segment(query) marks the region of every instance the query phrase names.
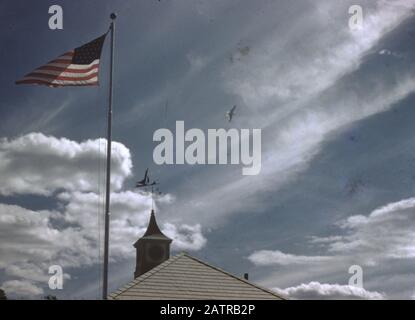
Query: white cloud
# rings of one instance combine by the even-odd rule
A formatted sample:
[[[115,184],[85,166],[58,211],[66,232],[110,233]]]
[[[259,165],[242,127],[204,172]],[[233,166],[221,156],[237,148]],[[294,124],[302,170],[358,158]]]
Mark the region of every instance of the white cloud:
[[[248,258],[251,262],[258,266],[277,265],[307,264],[314,263],[322,263],[330,261],[333,257],[325,256],[303,256],[299,255],[287,254],[277,250],[273,251],[269,250],[259,250],[251,254]]]
[[[375,113],[385,110],[412,91],[413,80],[404,78],[394,87],[373,88],[373,93],[364,99],[345,96],[332,99],[318,107],[309,105],[310,100],[335,83],[337,79],[358,67],[362,55],[386,33],[403,20],[407,13],[400,9],[392,9],[380,7],[382,12],[374,10],[366,30],[359,35],[353,36],[344,31],[340,35],[327,26],[327,21],[320,19],[323,9],[297,20],[299,24],[287,25],[292,31],[275,33],[275,29],[269,30],[272,35],[265,40],[268,44],[258,46],[254,44],[254,53],[225,78],[229,90],[245,101],[248,107],[259,108],[267,111],[250,118],[254,127],[273,125],[271,135],[276,138],[264,147],[263,176],[236,180],[228,175],[212,178],[215,187],[210,189],[198,190],[202,197],[193,193],[189,195],[189,210],[181,210],[177,204],[170,210],[184,214],[193,214],[198,219],[208,220],[211,224],[220,222],[219,218],[243,208],[248,210],[257,204],[254,195],[271,187],[274,191],[291,176],[305,166],[319,150],[320,145],[328,135],[338,128]],[[61,234],[62,242],[72,241],[76,248],[80,248],[91,255],[96,249],[89,237],[96,232],[83,233],[76,229],[78,223],[82,229],[89,230],[94,227],[94,201],[99,202],[99,198],[94,192],[97,185],[96,162],[89,159],[91,155],[101,157],[96,149],[84,146],[80,153],[86,157],[87,166],[79,164],[80,179],[72,179],[73,168],[66,165],[68,155],[55,155],[58,159],[47,168],[46,156],[35,154],[31,147],[28,153],[14,151],[6,152],[0,147],[0,160],[14,155],[20,160],[7,163],[0,162],[0,174],[9,180],[6,187],[0,185],[0,194],[29,193],[50,194],[61,187],[68,190],[59,200],[66,203],[62,212],[44,212],[49,222],[55,219],[73,223],[68,234],[35,219],[36,213],[30,212],[35,224],[40,223],[51,239],[56,231]],[[128,208],[115,219],[110,230],[127,232],[126,239],[119,233],[113,235],[116,257],[128,256],[131,252],[125,246],[135,233],[143,231],[144,222],[128,221],[127,216],[143,216]],[[274,261],[291,261],[302,264],[313,259],[307,256],[297,256],[281,253]],[[35,248],[28,250],[31,256],[44,256],[53,255],[55,251],[44,244],[45,249],[39,250]],[[130,171],[119,169],[118,191]],[[70,251],[61,258],[76,266],[77,260]],[[29,243],[32,236],[36,242],[44,239],[22,233],[17,235]],[[200,237],[191,237],[187,245],[201,244]],[[41,177],[51,175],[53,185],[45,185]],[[338,14],[338,10],[328,1],[326,11]],[[36,142],[34,149],[51,150],[47,140],[46,147]],[[305,43],[304,39],[315,46],[298,50],[298,45]],[[23,161],[28,174],[20,174],[19,161]],[[57,162],[60,178],[51,170]],[[77,233],[81,240],[76,243],[70,233]],[[122,156],[119,166],[128,162],[129,157]],[[17,181],[9,174],[14,170],[19,173]],[[7,146],[20,139],[0,143]],[[353,239],[341,239],[336,242],[353,242]],[[11,256],[21,254],[17,247]],[[199,216],[205,210],[213,214]],[[295,37],[301,29],[307,32]],[[93,258],[80,263],[93,263]],[[136,199],[134,195],[122,194],[127,198],[131,197]],[[314,28],[312,23],[323,23]],[[198,210],[194,210],[193,203],[198,205]],[[60,143],[62,139],[49,139]],[[289,56],[281,57],[285,51]],[[81,189],[85,194],[75,192]],[[101,146],[101,154],[106,149]],[[339,19],[333,19],[337,25]],[[69,178],[68,182],[61,177]],[[315,36],[309,37],[309,32]]]
[[[14,291],[16,295],[23,295],[27,284],[27,295],[42,294],[41,286],[46,286],[49,278],[48,271],[50,265],[59,265],[63,268],[66,280],[71,278],[66,271],[71,268],[78,268],[101,263],[103,235],[103,192],[97,194],[98,172],[93,164],[98,162],[99,151],[98,140],[78,143],[63,138],[59,139],[38,134],[30,134],[10,141],[4,139],[1,143],[0,152],[3,157],[0,164],[0,172],[6,174],[1,187],[2,194],[25,193],[37,193],[49,195],[54,191],[58,191],[49,197],[57,202],[57,209],[35,211],[15,205],[0,204],[0,269],[3,269],[8,279],[20,279],[7,281],[3,284],[10,292]],[[135,255],[133,244],[146,230],[152,205],[151,195],[147,192],[120,191],[125,178],[131,173],[130,151],[124,145],[115,143],[113,151],[114,158],[113,163],[114,172],[113,189],[111,196],[110,261],[120,261]],[[200,250],[206,243],[200,225],[187,225],[177,226],[168,222],[161,228],[173,238],[173,249]],[[172,203],[175,199],[169,194],[157,195],[157,203]]]
[[[61,211],[34,211],[13,205],[0,204],[0,240],[2,244],[0,248],[0,269],[4,269],[6,275],[10,278],[28,279],[35,284],[46,285],[49,278],[48,271],[50,265],[59,265],[63,267],[64,272],[70,268],[78,268],[101,263],[98,259],[103,249],[99,244],[103,239],[103,221],[98,225],[98,211],[102,218],[102,203],[98,194],[77,192],[66,192],[58,195],[57,199],[61,202]],[[111,261],[120,261],[135,255],[135,251],[132,245],[145,231],[148,224],[151,202],[151,198],[149,194],[126,191],[112,194],[111,226],[110,231]],[[200,225],[187,225],[177,226],[171,223],[162,224],[162,231],[173,239],[173,249],[200,250],[206,243]],[[170,195],[164,195],[159,201],[172,201]],[[67,280],[71,276],[66,274]]]
[[[202,233],[202,229],[200,224],[192,225],[194,226],[183,224],[185,225],[176,226],[170,223],[164,224],[163,232],[172,239],[173,239],[172,246],[174,249],[187,250],[199,250],[204,247],[207,241],[206,240]]]
[[[403,56],[403,55],[397,52],[392,51],[387,49],[383,49],[378,52],[379,55],[383,55],[392,56],[396,58],[402,58]]]
[[[279,279],[287,280],[289,285],[301,278],[306,281],[318,278],[329,277],[340,272],[344,276],[352,276],[348,272],[349,267],[356,264],[362,266],[364,274],[378,270],[394,263],[402,263],[406,260],[413,261],[415,257],[415,198],[410,198],[387,204],[376,209],[367,215],[355,215],[340,221],[336,224],[340,234],[323,237],[311,237],[308,242],[312,245],[318,245],[320,250],[325,250],[324,256],[309,256],[295,255],[278,251],[262,250],[254,252],[247,258],[257,266],[279,266],[278,271],[262,280],[268,286],[275,286],[273,283]],[[308,297],[330,295],[351,295],[360,294],[363,298],[366,293],[355,290],[351,292],[346,286],[327,287],[314,282],[285,290],[286,294],[301,297]],[[384,275],[381,274],[378,282],[376,278],[371,277],[371,286],[382,286]],[[308,273],[303,273],[306,267]],[[375,298],[375,296],[368,296],[368,298]]]
[[[314,244],[324,244],[336,241],[341,239],[343,237],[339,236],[335,236],[323,237],[311,236],[310,238],[310,242]]]
[[[7,276],[14,278],[24,279],[28,279],[33,281],[46,283],[49,279],[49,277],[45,271],[38,264],[32,263],[25,261],[18,261],[14,263],[7,265],[4,269]]]
[[[145,232],[148,222],[151,205],[151,196],[147,193],[125,191],[123,192],[113,193],[111,199],[111,235],[112,257],[116,259],[130,257],[135,255],[135,251],[131,249],[134,242]],[[97,209],[99,206],[100,199],[98,195],[94,193],[89,193],[73,192],[73,193],[61,193],[58,198],[67,202],[65,210],[65,220],[69,223],[78,223],[84,229],[88,231],[92,231],[96,230],[95,234],[97,234]],[[177,226],[170,223],[160,224],[161,220],[159,216],[157,219],[162,231],[173,239],[172,245],[174,249],[183,250],[199,250],[205,245],[206,241],[202,234],[202,229],[200,225],[185,225]],[[170,203],[174,201],[171,195],[166,194],[158,197],[157,202],[160,203],[165,202]],[[155,210],[157,215],[157,207]]]
[[[263,128],[262,163],[261,175],[250,177],[239,177],[232,169],[213,176],[209,173],[209,177],[198,177],[199,180],[210,180],[204,185],[205,191],[194,194],[191,188],[184,191],[192,195],[192,201],[171,209],[175,212],[179,212],[182,217],[214,226],[220,224],[227,216],[241,211],[258,210],[258,206],[264,206],[260,195],[265,191],[275,191],[305,170],[324,145],[324,142],[339,130],[355,122],[386,110],[412,93],[415,88],[415,79],[410,69],[399,74],[394,82],[379,76],[374,80],[361,80],[353,91],[345,91],[336,85],[345,75],[358,69],[364,57],[379,41],[386,34],[398,26],[411,12],[404,6],[390,6],[384,3],[379,3],[372,8],[366,18],[365,30],[357,34],[351,33],[347,26],[347,20],[339,31],[337,16],[342,17],[348,9],[333,2],[326,2],[326,11],[316,7],[316,11],[308,12],[308,18],[298,22],[298,25],[287,24],[291,31],[275,33],[275,28],[270,29],[268,34],[252,44],[254,54],[248,56],[245,63],[223,69],[225,87],[233,94],[245,102],[243,107],[252,109],[252,112],[243,112],[237,120],[250,128]],[[327,27],[327,21],[319,19],[321,15],[327,15],[327,11],[333,14],[333,28]],[[198,207],[197,212],[210,212],[202,217],[195,213],[194,206]],[[297,48],[307,35],[308,41],[298,51]],[[295,33],[291,39],[291,32]]]
[[[191,218],[204,224],[213,226],[218,225],[228,216],[241,210],[256,210],[263,205],[261,201],[261,193],[267,191],[276,191],[306,169],[311,161],[321,150],[326,139],[337,130],[364,118],[386,110],[409,95],[415,88],[415,79],[403,77],[396,87],[388,88],[382,84],[363,96],[343,97],[335,96],[339,101],[329,101],[338,104],[335,108],[327,104],[323,107],[310,105],[309,110],[298,111],[290,116],[280,120],[267,130],[272,139],[268,140],[263,137],[262,156],[262,169],[259,175],[250,177],[235,175],[235,171],[231,170],[223,172],[220,176],[212,177],[215,187],[210,187],[209,183],[206,183],[206,192],[192,196],[192,201],[175,206],[173,210],[180,213],[182,217]],[[209,215],[195,215],[196,212],[209,212]],[[205,181],[208,177],[199,179]],[[187,190],[191,194],[193,190]],[[194,210],[197,205],[198,211]]]
[[[1,286],[1,288],[5,291],[8,296],[10,295],[18,298],[22,297],[23,298],[33,298],[43,294],[43,289],[29,281],[12,280],[4,282]]]
[[[369,264],[376,264],[385,259],[406,259],[415,258],[415,198],[409,198],[385,205],[371,212],[368,216],[358,215],[352,216],[343,221],[339,222],[339,226],[346,231],[346,235],[329,243],[329,251],[338,255],[352,255],[357,256],[363,261]]]
[[[310,282],[310,283],[284,289],[274,288],[273,290],[276,292],[289,297],[290,299],[294,299],[315,300],[315,299],[322,300],[326,299],[335,300],[364,299],[375,300],[385,299],[387,297],[383,294],[375,291],[368,291],[363,288],[348,285],[330,284],[322,284],[318,282]]]
[[[0,239],[2,244],[0,247],[0,255],[2,264],[10,264],[18,261],[33,260],[41,261],[50,259],[54,257],[53,243],[60,244],[61,235],[58,230],[52,228],[49,224],[49,222],[53,214],[47,211],[36,212],[13,205],[0,204]]]
[[[307,101],[318,92],[322,91],[332,85],[342,76],[358,68],[363,55],[380,40],[383,35],[401,23],[404,19],[410,15],[410,10],[403,6],[393,6],[378,0],[376,5],[365,11],[363,30],[356,32],[351,32],[344,17],[347,7],[333,2],[320,3],[307,13],[307,17],[300,20],[295,24],[281,25],[279,32],[273,32],[260,43],[256,44],[255,57],[248,62],[226,72],[226,81],[228,90],[242,98],[247,107],[255,109],[277,109],[277,113],[281,115],[282,109],[275,106],[295,100]],[[295,105],[287,105],[291,110]],[[326,15],[330,11],[330,18]],[[322,10],[322,5],[327,10]],[[344,24],[339,23],[343,20]]]
[[[6,195],[19,194],[31,194],[50,195],[55,191],[60,189],[84,191],[97,191],[99,181],[99,160],[103,163],[105,156],[106,140],[102,139],[84,141],[80,143],[64,138],[58,138],[38,133],[31,133],[14,139],[4,138],[0,140],[0,174],[2,181],[0,188],[0,194]],[[111,180],[113,190],[120,190],[125,179],[131,174],[132,165],[130,151],[122,143],[112,142],[112,175]]]

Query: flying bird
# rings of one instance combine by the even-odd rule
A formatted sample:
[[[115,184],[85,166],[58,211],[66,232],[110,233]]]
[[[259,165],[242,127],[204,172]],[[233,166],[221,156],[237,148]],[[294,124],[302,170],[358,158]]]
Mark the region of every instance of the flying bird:
[[[229,123],[230,122],[231,122],[233,117],[235,113],[236,105],[234,105],[231,110],[230,110],[226,113],[226,117]]]

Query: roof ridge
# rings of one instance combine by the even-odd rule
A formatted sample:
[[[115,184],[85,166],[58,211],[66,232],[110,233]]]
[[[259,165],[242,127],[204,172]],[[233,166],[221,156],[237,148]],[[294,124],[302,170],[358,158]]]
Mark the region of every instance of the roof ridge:
[[[282,299],[287,300],[287,298],[276,293],[270,290],[257,285],[246,280],[242,278],[235,276],[235,275],[220,268],[209,264],[197,258],[192,256],[186,252],[182,252],[183,255],[209,267],[225,274],[242,282],[252,286],[258,289]]]
[[[245,284],[264,292],[271,295],[283,300],[288,300],[288,298],[273,291],[262,287],[246,280],[222,269],[218,267],[212,265],[197,258],[192,256],[186,252],[183,251],[170,258],[159,265],[150,270],[138,277],[108,296],[109,299],[115,299],[134,286],[139,284],[156,274],[161,270],[165,268],[178,260],[183,257],[186,257],[203,265],[218,272],[222,273]],[[180,284],[178,284],[180,288]]]
[[[122,287],[120,288],[115,292],[109,295],[110,298],[114,298],[119,295],[126,291],[135,285],[141,282],[150,277],[155,273],[163,269],[181,257],[188,254],[184,252],[180,252],[180,253],[168,259],[159,265],[151,269],[145,273],[134,279]]]

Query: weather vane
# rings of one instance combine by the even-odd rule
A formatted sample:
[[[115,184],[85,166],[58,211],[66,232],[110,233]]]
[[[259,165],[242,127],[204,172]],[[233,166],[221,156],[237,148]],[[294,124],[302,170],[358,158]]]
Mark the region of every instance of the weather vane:
[[[136,184],[136,188],[143,188],[147,191],[148,188],[151,188],[152,202],[152,210],[154,206],[154,193],[158,194],[156,195],[160,195],[162,194],[157,186],[159,185],[159,182],[156,180],[151,181],[149,174],[148,175],[149,169],[147,168],[144,175],[143,179],[137,182]]]

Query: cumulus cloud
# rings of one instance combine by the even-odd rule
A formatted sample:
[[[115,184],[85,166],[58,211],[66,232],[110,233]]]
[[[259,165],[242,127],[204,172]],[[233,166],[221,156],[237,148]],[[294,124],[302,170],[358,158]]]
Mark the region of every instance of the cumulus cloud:
[[[414,88],[414,81],[403,73],[391,88],[387,85],[374,88],[372,83],[358,83],[365,95],[353,92],[341,95],[335,94],[329,99],[311,105],[311,100],[332,86],[344,75],[357,69],[365,52],[409,15],[405,8],[390,8],[389,2],[377,1],[372,10],[364,29],[358,34],[350,34],[345,20],[343,29],[339,32],[333,32],[348,10],[331,1],[315,4],[315,11],[295,10],[303,19],[294,19],[293,23],[280,23],[280,31],[275,33],[275,25],[265,30],[266,20],[275,21],[276,10],[268,10],[269,16],[256,23],[245,22],[242,34],[247,35],[251,32],[258,41],[252,41],[253,50],[242,63],[233,65],[233,70],[224,69],[224,80],[227,91],[243,101],[248,108],[264,111],[246,119],[240,118],[252,127],[269,126],[267,132],[273,138],[264,142],[263,176],[235,179],[226,174],[212,178],[214,189],[207,180],[205,188],[189,195],[189,208],[174,206],[173,211],[196,216],[196,220],[204,219],[203,224],[207,219],[212,224],[217,223],[225,215],[256,204],[254,195],[270,187],[274,191],[291,175],[307,164],[312,157],[320,151],[319,147],[326,137],[337,129],[370,115],[386,110],[394,103],[407,96]],[[81,176],[82,180],[68,183],[58,178],[53,186],[44,186],[38,177],[30,171],[32,178],[28,181],[22,176],[16,181],[7,175],[10,171],[19,169],[12,162],[0,164],[0,173],[5,172],[9,182],[13,186],[0,190],[1,194],[30,193],[50,194],[59,187],[68,191],[58,200],[65,203],[63,209],[56,212],[44,212],[51,217],[46,220],[57,222],[56,227],[52,225],[50,233],[55,229],[61,232],[59,221],[70,222],[71,232],[88,227],[93,227],[94,216],[80,217],[83,206],[92,212],[94,200],[93,186],[98,185],[89,174],[93,168]],[[318,259],[313,261],[309,256],[298,256],[277,252],[274,262],[290,261],[301,266],[308,262],[318,263]],[[119,218],[112,230],[126,230],[130,237],[136,232],[143,232],[130,225],[139,222]],[[120,256],[129,255],[123,248],[123,239],[116,239],[121,234],[116,234],[113,239],[121,246],[115,250]],[[209,3],[201,12],[216,13],[216,7]],[[189,239],[191,243],[201,243],[200,238],[185,235],[182,239]],[[91,250],[96,250],[88,240],[77,244]],[[338,243],[354,242],[352,238],[335,238]],[[41,187],[38,192],[32,190],[32,182],[39,182]],[[29,159],[45,160],[30,153]],[[0,153],[2,160],[11,155]],[[322,242],[329,244],[336,243],[331,239]],[[212,214],[199,215],[204,210]],[[200,210],[193,210],[195,202]],[[357,230],[344,226],[353,233]],[[328,11],[333,19],[328,21]],[[81,189],[85,193],[74,194]],[[126,175],[121,173],[121,182]],[[4,165],[10,166],[2,171]],[[196,66],[201,64],[195,59]],[[64,259],[70,259],[70,253]]]
[[[202,235],[202,229],[200,224],[192,225],[188,225],[184,224],[179,226],[169,223],[166,223],[163,228],[163,232],[173,240],[172,247],[176,249],[187,250],[198,250],[205,246],[206,242],[206,238]]]
[[[6,179],[2,180],[1,193],[6,194],[37,193],[47,195],[57,202],[57,208],[52,210],[33,210],[16,205],[0,204],[0,266],[9,280],[3,282],[3,287],[16,296],[32,296],[44,293],[41,287],[46,286],[49,278],[48,271],[50,265],[59,265],[65,270],[93,265],[101,262],[103,233],[103,193],[97,193],[98,175],[95,167],[100,155],[99,140],[77,143],[63,138],[59,139],[38,134],[30,134],[10,141],[5,139],[1,143],[0,151],[1,155],[0,171],[3,178],[3,171]],[[120,191],[125,178],[131,173],[130,151],[124,145],[115,143],[113,164],[114,170],[113,191],[111,195],[111,221],[110,236],[111,240],[110,261],[121,261],[136,255],[132,245],[146,230],[152,205],[151,195],[147,192]],[[174,249],[200,250],[206,242],[200,225],[178,225],[167,223],[161,227],[174,240],[173,245]],[[169,194],[157,195],[157,203],[173,203],[174,197]],[[71,279],[70,274],[64,273],[65,279]]]
[[[278,293],[287,296],[291,299],[316,300],[350,300],[354,299],[377,300],[384,299],[386,298],[385,294],[374,291],[368,291],[363,288],[348,285],[330,284],[324,284],[317,282],[311,282],[309,283],[283,289],[275,288],[273,290]]]
[[[14,139],[4,138],[0,140],[0,174],[2,181],[0,188],[0,194],[4,195],[21,194],[31,194],[50,195],[55,191],[60,189],[84,191],[96,191],[98,187],[99,167],[99,161],[103,162],[105,157],[106,139],[88,140],[79,143],[65,138],[58,138],[40,133],[30,133]],[[111,181],[113,190],[120,190],[124,181],[131,173],[132,165],[130,152],[122,143],[112,142],[112,174]]]
[[[25,261],[21,259],[20,261],[16,261],[12,264],[6,265],[4,269],[6,275],[12,278],[29,279],[36,282],[40,282],[47,283],[49,277],[39,264]],[[71,277],[66,273],[65,278],[69,279]],[[48,266],[44,265],[42,266],[45,268]]]
[[[64,238],[65,234],[60,234],[58,230],[53,228],[49,223],[53,213],[49,211],[33,211],[14,205],[10,205],[0,204],[0,239],[2,244],[0,248],[1,264],[10,264],[18,261],[33,260],[48,260],[52,258],[54,254],[53,246],[55,242],[57,246],[62,242],[60,240]]]
[[[58,211],[34,211],[13,205],[0,204],[0,240],[2,244],[0,248],[1,261],[0,266],[8,277],[31,280],[32,286],[39,286],[46,285],[49,277],[47,273],[50,265],[61,265],[64,269],[90,266],[99,262],[99,258],[102,248],[99,244],[103,238],[103,219],[98,220],[97,214],[102,214],[102,203],[98,194],[77,192],[65,192],[56,196],[61,202],[62,209]],[[151,195],[126,191],[112,194],[111,227],[111,261],[120,261],[135,255],[132,245],[145,231],[148,224],[151,202]],[[173,245],[174,249],[199,250],[206,244],[200,225],[193,226],[187,225],[177,226],[166,222],[161,229],[174,240]],[[170,196],[166,195],[159,201],[171,201]],[[66,277],[71,278],[67,273]]]
[[[7,295],[11,294],[18,297],[27,298],[33,298],[43,294],[43,289],[35,285],[31,282],[29,281],[11,280],[3,283],[1,287],[5,291]]]
[[[329,261],[333,257],[325,256],[307,256],[288,254],[282,252],[277,250],[273,251],[269,250],[261,250],[253,253],[247,258],[256,265],[260,266],[275,265],[284,265],[301,264],[320,263]]]

